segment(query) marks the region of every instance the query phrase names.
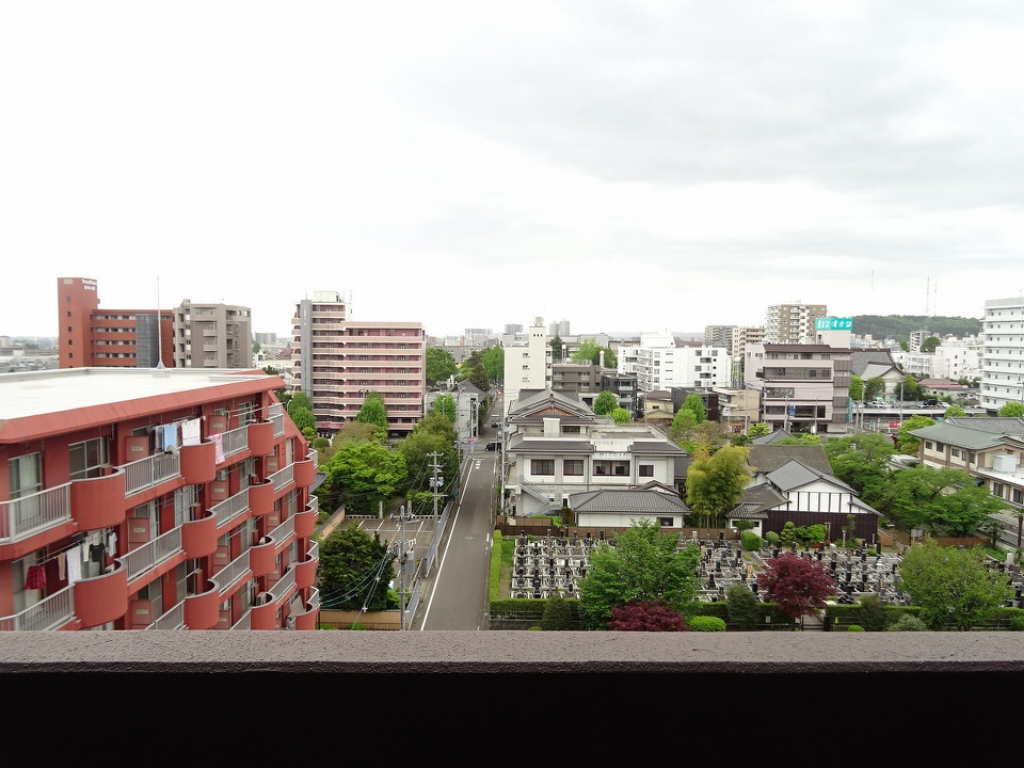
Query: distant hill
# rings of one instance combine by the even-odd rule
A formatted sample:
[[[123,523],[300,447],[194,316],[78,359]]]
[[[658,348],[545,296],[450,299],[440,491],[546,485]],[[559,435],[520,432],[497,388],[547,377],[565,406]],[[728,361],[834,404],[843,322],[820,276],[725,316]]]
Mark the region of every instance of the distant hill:
[[[949,334],[957,336],[976,335],[982,331],[982,322],[976,318],[932,316],[934,317],[894,315],[887,316],[863,315],[853,317],[853,333],[857,335],[870,335],[875,339],[893,338],[897,340],[908,340],[911,332],[925,329],[940,337]]]

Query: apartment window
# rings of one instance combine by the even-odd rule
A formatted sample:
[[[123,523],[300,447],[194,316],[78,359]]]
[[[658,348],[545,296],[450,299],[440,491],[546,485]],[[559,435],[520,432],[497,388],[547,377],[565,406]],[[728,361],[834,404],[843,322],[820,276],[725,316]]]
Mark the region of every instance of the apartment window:
[[[933,444],[931,441],[927,441],[926,440],[925,445],[926,450],[932,450],[933,448]]]
[[[38,492],[42,490],[42,454],[37,452],[9,460],[9,472],[10,496],[11,500],[25,497]]]
[[[75,480],[98,477],[102,475],[104,467],[109,466],[108,445],[106,438],[97,438],[69,445],[69,459],[70,479]]]
[[[594,476],[617,476],[621,477],[629,475],[629,461],[594,461]]]
[[[1005,489],[1003,483],[993,482],[991,490],[992,495],[1000,498],[1004,498]]]
[[[563,476],[583,476],[583,460],[579,459],[567,459],[563,461]]]
[[[554,459],[533,459],[531,462],[531,475],[536,476],[554,476]]]
[[[1024,490],[1014,488],[1016,489],[1012,489],[1011,496],[1013,503],[1018,504],[1024,504]]]
[[[953,448],[952,447],[951,452],[952,457],[957,458],[961,458],[961,450],[958,448]]]
[[[638,470],[638,475],[641,477],[654,477],[654,465],[639,465]]]

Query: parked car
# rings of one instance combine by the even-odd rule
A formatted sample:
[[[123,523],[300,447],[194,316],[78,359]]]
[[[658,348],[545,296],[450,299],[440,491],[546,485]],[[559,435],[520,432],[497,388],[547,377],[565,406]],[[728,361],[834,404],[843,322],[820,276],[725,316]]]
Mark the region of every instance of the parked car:
[[[487,443],[486,448],[487,451],[495,451],[500,450],[501,443],[497,441],[494,441]]]

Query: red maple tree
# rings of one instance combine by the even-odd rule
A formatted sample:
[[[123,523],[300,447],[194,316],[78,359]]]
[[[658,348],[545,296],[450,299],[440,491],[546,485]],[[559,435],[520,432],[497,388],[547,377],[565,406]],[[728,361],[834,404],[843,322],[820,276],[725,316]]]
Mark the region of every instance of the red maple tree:
[[[647,631],[651,632],[670,631],[689,631],[684,616],[660,601],[629,603],[629,604],[611,609],[612,619],[607,625],[608,630],[619,631]]]
[[[758,587],[765,592],[768,601],[776,603],[782,612],[793,619],[814,614],[816,610],[825,607],[826,599],[836,593],[836,586],[822,562],[800,558],[788,552],[779,557],[767,560],[765,568],[758,576]]]

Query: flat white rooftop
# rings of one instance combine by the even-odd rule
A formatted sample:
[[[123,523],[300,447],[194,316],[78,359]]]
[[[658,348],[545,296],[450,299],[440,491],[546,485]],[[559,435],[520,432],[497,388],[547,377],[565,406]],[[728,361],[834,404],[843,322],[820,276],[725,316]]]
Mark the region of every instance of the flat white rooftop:
[[[189,392],[264,378],[262,374],[241,374],[227,370],[104,368],[73,368],[65,369],[0,374],[0,421],[55,413],[152,397]]]

